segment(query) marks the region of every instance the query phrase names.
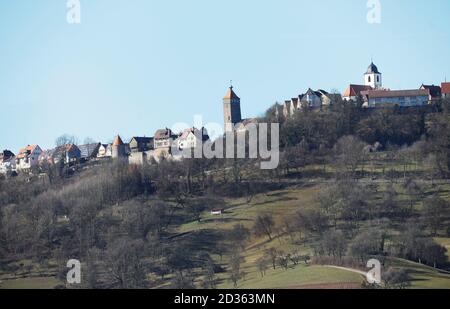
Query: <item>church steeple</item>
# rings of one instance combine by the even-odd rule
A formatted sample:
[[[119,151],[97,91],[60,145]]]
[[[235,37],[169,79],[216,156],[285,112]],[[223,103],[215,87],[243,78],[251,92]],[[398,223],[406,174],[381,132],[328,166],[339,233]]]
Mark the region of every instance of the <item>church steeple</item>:
[[[224,119],[224,126],[225,132],[232,132],[235,125],[242,121],[241,112],[240,102],[240,98],[236,94],[233,89],[234,89],[233,85],[231,84],[228,91],[223,99]]]
[[[370,86],[375,89],[383,88],[382,87],[382,75],[379,71],[376,65],[372,62],[371,62],[364,76],[366,86]]]

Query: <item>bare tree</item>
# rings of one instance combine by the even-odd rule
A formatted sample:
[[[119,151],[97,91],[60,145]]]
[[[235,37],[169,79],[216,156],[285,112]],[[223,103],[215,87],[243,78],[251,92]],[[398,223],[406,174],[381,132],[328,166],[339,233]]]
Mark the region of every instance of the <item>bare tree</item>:
[[[269,240],[272,240],[272,234],[275,223],[274,222],[272,215],[266,214],[264,215],[258,215],[255,222],[253,229],[254,233],[258,236],[267,235],[269,238]]]

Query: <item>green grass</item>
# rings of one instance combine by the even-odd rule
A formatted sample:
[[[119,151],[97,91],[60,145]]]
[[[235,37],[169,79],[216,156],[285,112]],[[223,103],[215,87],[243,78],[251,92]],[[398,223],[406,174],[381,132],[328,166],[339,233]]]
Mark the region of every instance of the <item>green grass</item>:
[[[254,220],[258,214],[265,213],[269,213],[273,215],[276,222],[293,213],[300,208],[311,208],[315,206],[315,196],[319,191],[318,187],[304,187],[304,188],[275,191],[268,194],[261,194],[254,197],[250,203],[243,199],[236,199],[227,201],[229,207],[223,215],[219,216],[212,216],[208,213],[204,213],[200,222],[191,222],[183,225],[177,230],[180,232],[187,232],[208,229],[231,229],[235,224],[240,223],[248,228],[252,227]]]
[[[437,237],[436,239],[435,237],[435,241],[440,244],[440,245],[445,247],[447,250],[447,256],[450,263],[450,238]]]
[[[297,249],[302,254],[311,254],[311,249],[306,246],[293,245],[287,236],[269,242],[267,238],[252,238],[244,254],[245,258],[242,268],[246,275],[245,280],[241,280],[237,287],[242,289],[251,288],[275,288],[332,287],[359,287],[363,280],[361,275],[347,271],[319,266],[307,266],[303,264],[285,271],[279,268],[268,270],[266,275],[263,279],[256,267],[256,260],[264,254],[264,250],[273,247],[288,252]],[[242,199],[228,201],[229,207],[224,215],[218,217],[205,213],[201,222],[192,222],[181,226],[180,232],[198,231],[204,229],[230,229],[235,223],[240,223],[250,229],[253,224],[255,217],[261,213],[271,213],[278,222],[284,217],[291,215],[301,208],[310,209],[318,207],[315,197],[319,190],[319,185],[305,187],[293,188],[255,196],[253,200],[249,203]],[[411,288],[441,288],[450,289],[450,274],[425,266],[408,261],[396,260],[393,266],[407,269],[412,278]],[[409,199],[401,185],[397,184],[395,188],[399,194],[399,201],[403,207],[408,207]],[[233,284],[228,279],[226,273],[219,276],[220,281],[219,288],[234,288]],[[448,186],[439,186],[427,191],[431,195],[436,189],[440,192],[442,197],[448,199]],[[443,245],[450,249],[450,238],[437,238],[436,240]],[[421,207],[421,202],[417,202],[413,205],[417,209]],[[380,185],[379,189],[383,190],[386,185]],[[221,264],[226,267],[226,260]]]
[[[327,286],[331,284],[337,286],[345,287],[346,286],[360,286],[363,281],[362,276],[348,271],[330,268],[322,266],[307,266],[303,264],[287,270],[283,270],[279,268],[275,270],[269,269],[264,277],[261,277],[260,273],[255,269],[244,269],[244,271],[250,271],[245,280],[241,280],[238,285],[238,289],[273,289],[296,288],[315,286]],[[220,288],[234,288],[233,284],[225,279],[219,287]]]
[[[416,263],[409,261],[397,259],[396,261],[392,263],[393,267],[406,269],[411,277],[411,288],[422,289],[450,289],[450,272],[443,271],[427,266]]]
[[[53,289],[58,285],[62,283],[55,278],[49,277],[39,277],[37,278],[29,278],[9,280],[2,281],[0,284],[0,289]]]

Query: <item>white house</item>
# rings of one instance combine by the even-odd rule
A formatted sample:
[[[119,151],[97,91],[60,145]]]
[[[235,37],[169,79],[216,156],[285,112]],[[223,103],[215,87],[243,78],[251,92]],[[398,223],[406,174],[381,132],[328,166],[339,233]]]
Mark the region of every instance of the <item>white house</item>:
[[[365,102],[364,107],[374,108],[375,107],[391,107],[395,106],[402,107],[411,107],[426,106],[429,101],[429,91],[425,89],[415,89],[411,90],[375,90],[363,91],[362,95]]]
[[[177,140],[177,144],[179,149],[181,150],[188,149],[194,149],[200,146],[201,148],[205,141],[209,140],[209,137],[205,128],[203,128],[200,130],[196,128],[190,128],[183,131],[183,132]]]
[[[16,169],[19,171],[28,170],[39,165],[39,157],[42,153],[42,149],[37,145],[29,145],[26,147],[21,149],[16,157]]]
[[[0,153],[0,174],[7,174],[16,170],[16,160],[15,156],[12,152],[8,150],[4,150],[4,151]]]
[[[110,144],[101,144],[98,151],[97,158],[108,158],[112,157],[112,145]]]
[[[302,96],[301,101],[301,106],[303,107],[312,108],[316,108],[321,107],[322,104],[321,95],[319,92],[314,91],[310,88],[309,88],[306,93]]]

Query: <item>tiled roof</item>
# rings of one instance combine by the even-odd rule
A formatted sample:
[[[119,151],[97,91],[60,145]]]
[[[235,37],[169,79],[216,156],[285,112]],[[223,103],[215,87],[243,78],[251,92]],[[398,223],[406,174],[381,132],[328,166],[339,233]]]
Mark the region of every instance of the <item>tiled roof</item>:
[[[165,129],[161,129],[156,131],[154,137],[154,139],[165,139],[177,136],[169,129],[167,128]]]
[[[123,142],[120,136],[118,135],[117,135],[114,140],[113,145],[114,146],[124,145],[123,144]]]
[[[24,158],[30,154],[34,152],[34,150],[39,146],[37,145],[28,145],[28,146],[21,149],[20,150],[18,155],[17,156],[18,159],[20,159]]]
[[[450,82],[446,82],[441,84],[441,88],[442,94],[450,94]]]
[[[413,90],[374,90],[366,91],[365,90],[364,95],[366,95],[370,98],[385,98],[402,97],[423,96],[428,96],[429,94],[428,90],[422,89],[415,89]]]
[[[362,91],[367,91],[372,89],[372,87],[371,86],[361,85],[357,85],[351,84],[346,90],[343,95],[345,97],[355,97],[359,95]]]
[[[367,71],[366,74],[381,74],[378,70],[377,66],[373,64],[373,61],[369,66]]]
[[[101,144],[99,143],[95,143],[91,144],[79,145],[78,147],[80,151],[82,159],[83,158],[88,158],[92,156],[96,155]]]
[[[429,90],[431,97],[440,97],[441,95],[441,88],[440,86],[430,85],[424,85],[424,84],[420,87],[427,90]]]
[[[209,137],[205,128],[202,128],[202,130],[200,130],[194,127],[195,128],[189,128],[184,130],[180,136],[179,138],[180,140],[184,140],[188,138],[188,136],[192,133],[197,136],[202,136],[203,141],[205,141],[209,139]]]
[[[224,98],[225,99],[240,99],[233,90],[233,87],[231,86],[228,91]]]
[[[153,142],[153,138],[151,137],[133,137],[132,139],[136,140],[137,143],[141,144],[145,144]]]
[[[14,158],[15,154],[8,150],[4,150],[4,151],[0,153],[0,163],[3,162],[5,162],[13,158]]]

